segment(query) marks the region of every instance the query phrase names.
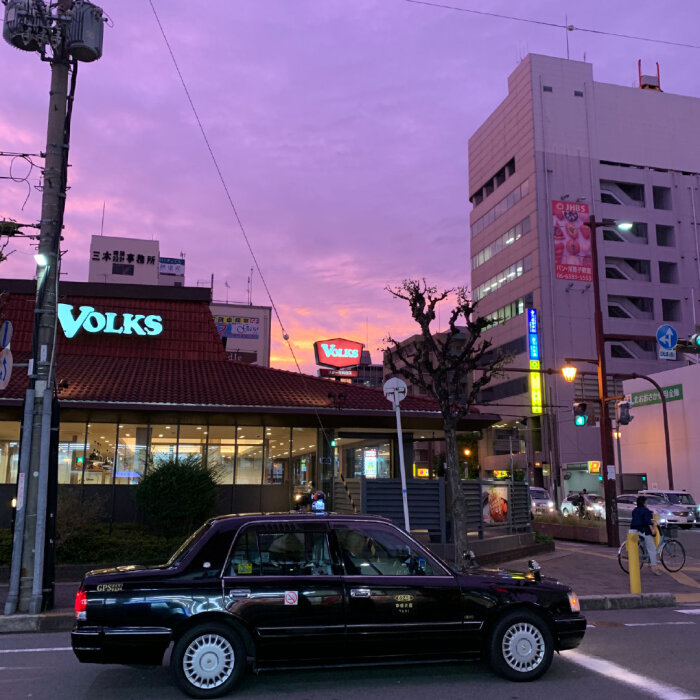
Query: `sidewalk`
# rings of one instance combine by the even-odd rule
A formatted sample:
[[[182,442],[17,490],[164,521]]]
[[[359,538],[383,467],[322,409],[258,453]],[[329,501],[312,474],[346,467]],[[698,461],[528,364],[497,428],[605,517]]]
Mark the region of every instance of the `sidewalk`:
[[[671,573],[660,567],[661,576],[654,576],[646,564],[642,569],[641,576],[642,596],[630,594],[629,576],[622,571],[618,564],[616,549],[602,545],[556,540],[555,551],[534,557],[540,566],[542,575],[555,578],[571,587],[581,599],[582,609],[598,609],[669,606],[686,603],[700,603],[700,559],[688,556],[684,567],[679,572]],[[499,569],[527,570],[528,558],[521,558],[498,564]]]

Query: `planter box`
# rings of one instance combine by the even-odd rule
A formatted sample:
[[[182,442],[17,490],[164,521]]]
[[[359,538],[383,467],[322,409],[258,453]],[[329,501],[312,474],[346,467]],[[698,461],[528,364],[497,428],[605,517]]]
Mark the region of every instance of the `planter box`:
[[[586,526],[552,523],[544,523],[533,521],[532,526],[535,531],[543,534],[550,535],[557,539],[571,540],[604,544],[607,542],[607,533],[605,527],[590,527]]]

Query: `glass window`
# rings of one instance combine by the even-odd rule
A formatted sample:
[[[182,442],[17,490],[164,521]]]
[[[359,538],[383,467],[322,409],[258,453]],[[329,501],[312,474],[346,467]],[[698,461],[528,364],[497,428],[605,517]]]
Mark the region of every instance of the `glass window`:
[[[266,529],[256,534],[251,530],[242,533],[236,540],[227,569],[229,576],[251,575],[278,575],[282,576],[311,575],[332,575],[332,569],[327,536],[324,531],[273,532]]]
[[[229,485],[234,483],[233,477],[234,473],[236,429],[234,426],[210,426],[208,430],[208,440],[207,459],[209,467],[216,467],[219,469],[220,477],[219,483]]]
[[[235,478],[235,484],[261,485],[262,480],[263,427],[249,426],[237,427],[237,454]]]
[[[309,428],[292,428],[292,469],[293,473],[292,477],[294,486],[308,486],[315,480],[316,454],[316,441],[317,433],[315,429]]]
[[[117,424],[107,423],[93,423],[88,424],[88,430],[86,450],[84,480],[84,484],[111,484],[113,471]]]
[[[137,484],[146,472],[149,450],[149,425],[119,424],[117,455],[115,471],[116,484]]]
[[[0,424],[0,483],[16,483],[17,479],[19,456],[19,447],[20,425],[20,421],[2,421]]]
[[[207,442],[207,429],[206,425],[193,425],[181,424],[179,428],[178,449],[178,457],[182,458],[193,456],[198,457],[204,461],[205,457]]]
[[[155,425],[151,426],[151,455],[153,464],[156,465],[160,462],[175,459],[177,452],[177,424],[170,424],[168,425]]]
[[[82,422],[76,423],[67,423],[61,422],[59,429],[58,460],[58,484],[82,484],[86,456],[85,441],[86,424]]]
[[[291,441],[290,428],[265,428],[265,440],[266,452],[265,463],[264,484],[277,484],[288,483],[289,477],[290,443]]]
[[[336,535],[346,574],[351,575],[391,576],[422,575],[439,575],[439,573],[425,557],[410,541],[403,538],[397,533],[372,526],[357,525],[349,527],[337,526]]]

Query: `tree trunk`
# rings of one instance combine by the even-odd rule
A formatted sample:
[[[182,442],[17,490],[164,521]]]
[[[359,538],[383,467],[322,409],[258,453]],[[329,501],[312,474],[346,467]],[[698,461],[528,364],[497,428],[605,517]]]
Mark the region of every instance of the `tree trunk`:
[[[444,425],[446,448],[446,474],[450,491],[455,559],[455,568],[462,569],[464,562],[464,555],[468,550],[467,523],[467,510],[466,503],[461,486],[461,474],[458,453],[456,434],[456,421],[446,418]]]

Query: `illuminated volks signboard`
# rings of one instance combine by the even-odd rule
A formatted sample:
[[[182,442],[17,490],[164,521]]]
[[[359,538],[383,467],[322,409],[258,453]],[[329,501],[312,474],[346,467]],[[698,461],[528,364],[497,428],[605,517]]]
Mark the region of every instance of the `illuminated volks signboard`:
[[[362,343],[341,338],[325,340],[315,342],[314,347],[316,363],[319,365],[337,368],[346,367],[352,367],[360,364],[361,354],[364,347]]]
[[[543,395],[544,389],[542,377],[540,371],[540,349],[536,309],[530,308],[527,313],[529,365],[531,371],[530,378],[531,410],[533,414],[541,414],[543,409]]]
[[[102,313],[87,305],[79,307],[77,315],[75,315],[72,304],[58,303],[58,318],[62,329],[66,338],[72,338],[82,329],[90,333],[104,333],[126,335],[155,336],[161,334],[163,330],[163,324],[162,317],[157,315],[147,315],[126,313],[122,314],[111,312]]]

